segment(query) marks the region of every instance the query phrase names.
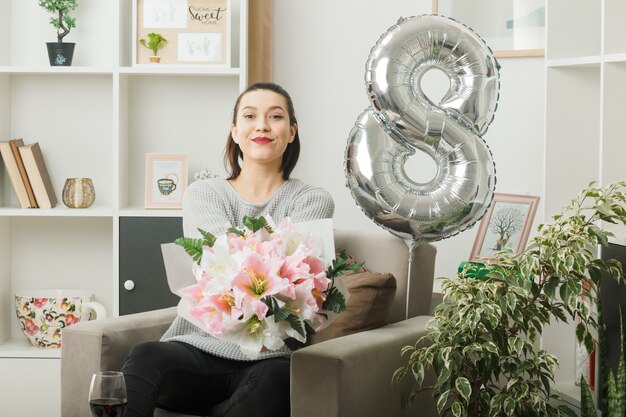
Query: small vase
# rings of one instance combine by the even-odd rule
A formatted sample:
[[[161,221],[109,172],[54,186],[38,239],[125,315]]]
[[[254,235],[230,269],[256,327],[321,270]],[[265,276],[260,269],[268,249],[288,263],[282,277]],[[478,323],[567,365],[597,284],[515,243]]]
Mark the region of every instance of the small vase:
[[[88,208],[95,202],[95,190],[91,178],[68,178],[63,188],[62,198],[65,205],[70,208]]]
[[[51,66],[71,66],[75,47],[75,43],[61,42],[50,42],[46,43],[48,51],[49,61]]]
[[[161,57],[159,56],[150,56],[149,59],[150,63],[160,63]]]

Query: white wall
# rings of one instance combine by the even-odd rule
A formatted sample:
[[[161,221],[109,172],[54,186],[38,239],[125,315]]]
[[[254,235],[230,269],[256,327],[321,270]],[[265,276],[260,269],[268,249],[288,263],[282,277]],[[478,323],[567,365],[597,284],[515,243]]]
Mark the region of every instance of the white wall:
[[[357,117],[368,105],[364,84],[365,63],[371,49],[382,34],[401,17],[430,13],[431,0],[396,0],[385,2],[378,0],[274,0],[274,80],[289,91],[294,101],[298,118],[302,143],[301,159],[293,175],[307,182],[324,187],[332,193],[336,203],[335,226],[339,228],[357,228],[374,229],[379,228],[362,213],[346,187],[343,168],[344,150],[348,135]],[[493,153],[497,171],[497,192],[541,195],[543,187],[544,92],[545,88],[543,58],[508,58],[499,60],[502,67],[499,105],[495,119],[485,137]],[[436,243],[438,250],[435,276],[454,276],[460,262],[467,260],[476,234],[476,227],[457,236]],[[542,220],[540,206],[535,224]]]

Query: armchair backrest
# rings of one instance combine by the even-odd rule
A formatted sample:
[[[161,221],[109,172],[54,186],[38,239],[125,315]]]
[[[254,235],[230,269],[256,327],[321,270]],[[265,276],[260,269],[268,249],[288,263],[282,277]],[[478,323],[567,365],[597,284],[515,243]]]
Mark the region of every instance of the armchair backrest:
[[[387,232],[381,231],[341,230],[335,228],[334,233],[336,248],[345,249],[347,253],[358,261],[364,261],[366,270],[377,272],[388,272],[393,274],[397,283],[397,288],[389,319],[390,323],[421,315],[428,315],[430,311],[433,286],[436,249],[433,245],[427,244],[417,245],[414,250],[411,265],[409,265],[409,248],[403,240]]]
[[[339,249],[345,249],[347,253],[359,262],[363,261],[367,270],[375,272],[388,272],[393,274],[397,283],[397,289],[389,320],[391,323],[421,315],[428,315],[430,311],[433,285],[436,248],[429,244],[420,244],[415,247],[411,264],[408,245],[401,239],[383,231],[372,232],[368,231],[334,229],[335,247]],[[179,288],[194,283],[194,279],[191,273],[191,260],[183,248],[172,243],[161,244],[166,272],[170,288]]]

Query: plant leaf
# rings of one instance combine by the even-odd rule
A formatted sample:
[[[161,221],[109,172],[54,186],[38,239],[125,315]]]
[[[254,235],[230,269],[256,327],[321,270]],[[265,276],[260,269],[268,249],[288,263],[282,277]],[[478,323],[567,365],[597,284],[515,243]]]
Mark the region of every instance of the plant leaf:
[[[253,232],[256,232],[264,227],[269,233],[273,233],[273,231],[263,216],[257,217],[259,218],[248,216],[244,216],[242,221],[243,225],[249,229]]]
[[[215,243],[216,239],[216,237],[212,234],[202,229],[199,228],[197,229],[203,237],[204,238],[204,242],[203,242],[205,246],[213,247]]]
[[[462,396],[460,397],[464,398],[468,403],[470,398],[472,391],[470,383],[465,377],[460,377],[456,379],[455,383],[455,387],[457,391]]]
[[[398,368],[394,373],[392,377],[392,381],[396,383],[400,382],[403,379],[407,372],[407,369],[403,367],[402,368]]]
[[[181,246],[185,249],[186,253],[190,255],[195,263],[199,263],[202,257],[203,249],[203,239],[199,239],[187,237],[179,237],[174,242],[175,244]]]
[[[513,414],[515,410],[515,401],[512,397],[507,397],[504,401],[503,405],[503,409],[506,415],[509,416],[513,416]]]
[[[581,375],[581,382],[580,380],[581,388],[581,417],[596,417],[596,412],[594,404],[592,395],[588,385],[585,379]]]
[[[288,317],[285,319],[296,332],[298,332],[301,336],[306,337],[305,331],[301,320],[298,316],[295,315],[290,313]]]
[[[322,305],[322,309],[336,313],[340,313],[344,311],[346,307],[345,299],[343,295],[337,288],[333,286],[327,293],[324,301]]]
[[[460,402],[456,401],[451,406],[452,413],[454,417],[462,417],[463,415],[463,408]]]

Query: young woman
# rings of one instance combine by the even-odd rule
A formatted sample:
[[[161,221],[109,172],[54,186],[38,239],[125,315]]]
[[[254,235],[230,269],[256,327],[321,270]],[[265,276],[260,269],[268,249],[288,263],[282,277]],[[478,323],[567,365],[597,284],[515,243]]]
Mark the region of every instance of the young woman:
[[[289,177],[298,160],[300,145],[293,103],[288,93],[278,85],[271,83],[259,83],[251,86],[239,96],[235,105],[232,124],[225,151],[225,162],[230,173],[228,179],[210,179],[192,183],[184,196],[183,225],[185,236],[200,237],[198,227],[219,236],[232,226],[241,226],[243,217],[269,215],[276,221],[288,216],[295,222],[332,217],[334,210],[333,200],[327,191]],[[289,381],[289,356],[291,351],[287,346],[275,351],[263,350],[258,360],[250,361],[240,351],[237,345],[219,340],[178,316],[159,342],[140,343],[132,351],[123,366],[128,392],[128,404],[125,417],[152,416],[155,407],[201,416],[223,417],[290,417]]]

